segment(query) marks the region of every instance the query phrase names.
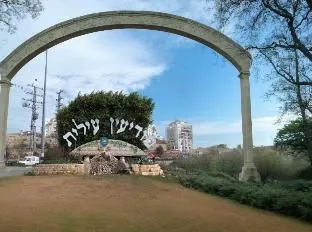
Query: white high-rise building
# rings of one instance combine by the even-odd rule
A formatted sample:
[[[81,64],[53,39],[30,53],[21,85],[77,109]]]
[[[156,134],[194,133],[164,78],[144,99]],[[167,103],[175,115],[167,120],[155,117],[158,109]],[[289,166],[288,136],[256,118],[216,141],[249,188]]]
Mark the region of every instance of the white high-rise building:
[[[178,150],[182,152],[188,152],[192,149],[193,141],[192,125],[186,122],[176,120],[168,125],[166,132],[167,142],[167,149],[170,150]]]
[[[56,134],[56,127],[57,125],[56,118],[51,118],[46,124],[46,136],[55,136]]]

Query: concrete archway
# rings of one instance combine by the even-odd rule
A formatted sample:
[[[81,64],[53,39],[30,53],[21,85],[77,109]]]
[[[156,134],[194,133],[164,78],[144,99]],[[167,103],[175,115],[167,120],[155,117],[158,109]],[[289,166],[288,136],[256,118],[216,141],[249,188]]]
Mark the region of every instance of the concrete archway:
[[[136,29],[148,29],[168,32],[184,36],[203,44],[211,48],[229,60],[237,69],[240,73],[241,99],[242,123],[244,163],[240,176],[240,180],[245,181],[252,179],[260,181],[259,175],[254,164],[252,149],[253,148],[252,129],[249,79],[251,62],[251,57],[249,53],[236,43],[226,36],[210,27],[189,19],[165,13],[140,11],[113,11],[109,12],[97,13],[75,18],[55,25],[37,34],[26,41],[18,47],[0,63],[0,87],[1,85],[0,99],[1,103],[0,108],[0,166],[5,166],[4,157],[6,137],[10,82],[16,73],[29,61],[42,52],[49,48],[72,38],[86,34],[106,30],[131,28]]]

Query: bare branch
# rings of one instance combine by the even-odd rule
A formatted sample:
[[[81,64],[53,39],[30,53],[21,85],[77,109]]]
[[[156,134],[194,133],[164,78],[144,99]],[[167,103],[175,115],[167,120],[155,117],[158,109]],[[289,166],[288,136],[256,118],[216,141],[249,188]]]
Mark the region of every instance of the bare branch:
[[[307,20],[310,13],[312,13],[312,7],[311,10],[310,8],[302,18],[299,23],[295,26],[295,29],[299,28],[302,24],[303,22]]]

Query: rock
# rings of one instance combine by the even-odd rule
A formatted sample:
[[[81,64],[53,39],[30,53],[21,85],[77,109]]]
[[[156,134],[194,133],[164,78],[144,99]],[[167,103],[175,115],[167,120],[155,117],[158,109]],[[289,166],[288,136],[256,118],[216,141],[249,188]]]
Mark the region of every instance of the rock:
[[[149,165],[145,165],[133,164],[132,163],[131,168],[135,175],[152,176],[164,176],[164,173],[160,166],[157,164]]]
[[[90,162],[90,174],[93,175],[102,175],[117,174],[118,172],[118,159],[111,155],[107,153],[103,152],[103,153],[92,158]]]
[[[121,157],[119,161],[118,162],[118,173],[123,174],[132,174],[129,164],[127,163],[126,162],[124,157]]]

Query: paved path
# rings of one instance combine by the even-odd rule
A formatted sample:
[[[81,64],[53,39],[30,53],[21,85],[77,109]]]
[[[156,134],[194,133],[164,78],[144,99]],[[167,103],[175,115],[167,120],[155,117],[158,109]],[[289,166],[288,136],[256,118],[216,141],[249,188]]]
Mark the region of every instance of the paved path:
[[[11,166],[13,167],[9,166],[11,167],[0,168],[0,178],[3,177],[12,176],[14,176],[25,175],[23,174],[31,171],[34,169],[31,167],[19,167]]]

